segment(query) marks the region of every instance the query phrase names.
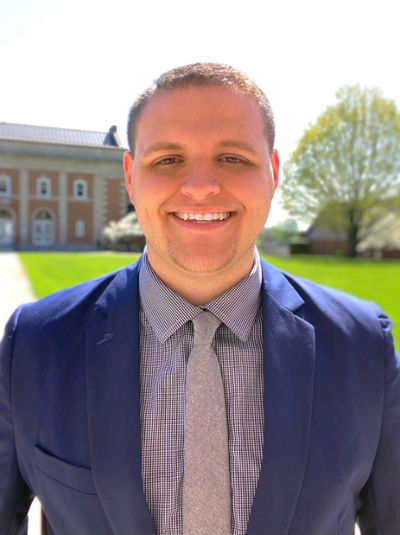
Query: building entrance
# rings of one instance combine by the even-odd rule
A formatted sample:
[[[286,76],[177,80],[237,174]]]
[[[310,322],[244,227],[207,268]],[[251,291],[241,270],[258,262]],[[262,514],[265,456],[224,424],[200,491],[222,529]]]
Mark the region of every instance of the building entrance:
[[[13,244],[14,240],[14,222],[11,213],[5,210],[0,210],[0,245],[8,245]]]
[[[54,223],[50,214],[46,210],[41,210],[34,220],[33,223],[33,244],[39,246],[49,246],[53,245],[54,241]]]

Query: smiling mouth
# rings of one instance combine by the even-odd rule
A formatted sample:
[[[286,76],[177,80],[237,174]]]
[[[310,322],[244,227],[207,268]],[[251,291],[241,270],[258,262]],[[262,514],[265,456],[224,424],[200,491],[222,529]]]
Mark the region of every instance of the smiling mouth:
[[[197,213],[187,212],[189,213],[181,212],[174,212],[175,216],[182,220],[191,222],[199,224],[207,224],[228,219],[232,214],[232,212],[226,212],[204,213]]]

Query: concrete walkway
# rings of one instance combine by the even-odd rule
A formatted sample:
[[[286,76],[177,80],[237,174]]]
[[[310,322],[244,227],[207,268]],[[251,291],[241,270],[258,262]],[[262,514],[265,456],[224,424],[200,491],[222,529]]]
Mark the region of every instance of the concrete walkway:
[[[0,251],[0,340],[3,336],[4,328],[10,316],[19,305],[30,302],[35,301],[36,299],[28,279],[17,254],[13,251]],[[29,520],[28,535],[40,535],[41,531],[40,520],[41,522],[41,514],[40,503],[35,499],[29,512]]]

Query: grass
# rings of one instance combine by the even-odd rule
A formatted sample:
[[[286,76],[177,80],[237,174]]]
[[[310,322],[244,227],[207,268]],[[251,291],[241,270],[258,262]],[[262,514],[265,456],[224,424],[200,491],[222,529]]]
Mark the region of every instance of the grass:
[[[338,289],[366,301],[371,301],[375,303],[390,317],[393,322],[392,332],[397,350],[399,349],[399,293],[400,289],[399,278],[399,262],[395,260],[389,260],[375,261],[367,259],[353,259],[344,257],[303,255],[305,256],[296,256],[286,259],[264,256],[265,260],[282,270],[323,285]]]
[[[266,260],[278,268],[293,274],[346,292],[365,300],[374,302],[380,306],[384,312],[390,316],[393,322],[393,334],[396,347],[399,348],[399,263],[395,261],[376,261],[364,259],[356,259],[328,256],[296,256],[286,259],[264,256]],[[20,253],[21,259],[32,283],[35,294],[40,298],[59,290],[118,269],[137,260],[138,254],[129,254],[105,252],[99,253],[27,253]]]
[[[38,253],[22,252],[19,256],[31,281],[36,296],[40,298],[57,291],[80,283],[116,270],[136,261],[140,256],[137,254],[122,254],[105,252],[97,253]]]

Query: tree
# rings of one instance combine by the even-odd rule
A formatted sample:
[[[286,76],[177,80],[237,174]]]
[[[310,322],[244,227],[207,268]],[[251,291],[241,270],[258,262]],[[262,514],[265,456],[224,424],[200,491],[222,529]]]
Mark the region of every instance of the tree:
[[[296,220],[289,218],[281,222],[278,222],[275,226],[268,228],[264,228],[262,232],[265,236],[275,240],[278,243],[289,244],[291,239],[299,234],[298,226]]]
[[[394,101],[384,98],[380,90],[345,86],[336,93],[337,103],[328,107],[317,120],[306,129],[297,147],[284,167],[285,178],[282,189],[283,204],[290,214],[311,222],[315,220],[324,227],[336,233],[346,233],[352,256],[356,256],[357,243],[366,236],[369,229],[399,205],[398,194],[400,165],[399,148],[399,114]]]

